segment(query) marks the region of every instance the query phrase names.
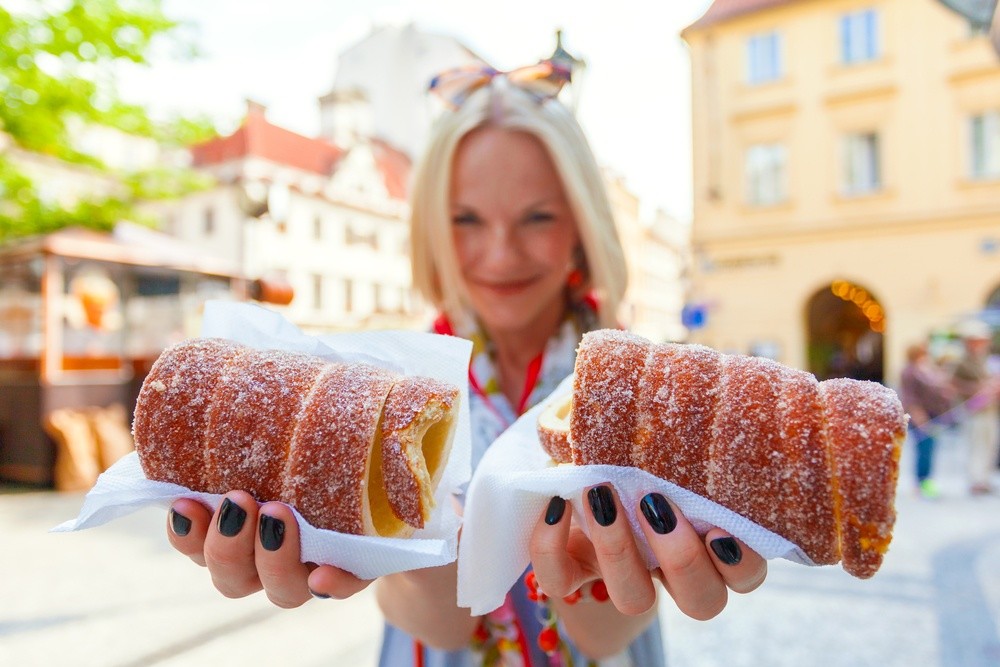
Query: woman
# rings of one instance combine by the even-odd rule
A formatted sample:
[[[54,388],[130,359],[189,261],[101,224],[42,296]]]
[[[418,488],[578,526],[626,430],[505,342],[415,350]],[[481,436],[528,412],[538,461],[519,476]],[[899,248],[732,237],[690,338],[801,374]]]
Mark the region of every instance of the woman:
[[[958,333],[963,343],[963,355],[952,371],[951,379],[959,400],[963,403],[965,411],[962,429],[968,451],[967,463],[970,495],[976,496],[993,493],[992,479],[1000,450],[1000,378],[993,373],[989,362],[993,339],[992,331],[986,323],[980,320],[969,320],[959,324]]]
[[[439,77],[431,86],[453,106],[439,121],[416,175],[412,196],[412,255],[415,286],[441,310],[434,330],[474,341],[470,378],[474,466],[490,443],[522,413],[550,393],[573,368],[575,349],[584,331],[616,325],[615,314],[625,289],[625,267],[599,170],[575,118],[553,97],[569,73],[547,63],[505,74],[489,70],[461,70]],[[456,564],[382,577],[377,583],[377,599],[387,620],[381,659],[383,665],[526,664],[561,664],[626,655],[634,665],[657,665],[665,661],[656,618],[656,580],[661,580],[681,610],[696,618],[711,618],[725,606],[728,589],[746,593],[761,583],[767,571],[763,559],[717,528],[702,538],[663,496],[651,493],[636,507],[623,508],[610,484],[587,490],[589,539],[572,521],[562,498],[553,498],[544,516],[527,518],[535,524],[531,545],[532,570],[512,589],[503,607],[482,618],[456,605]],[[173,546],[210,570],[215,586],[227,596],[243,596],[262,589],[278,606],[299,606],[311,596],[344,598],[370,584],[328,565],[311,569],[298,561],[298,534],[289,508],[275,502],[258,507],[246,493],[232,491],[214,517],[196,501],[179,500],[171,510],[168,533]],[[660,567],[651,574],[640,556],[624,512],[637,512]]]
[[[946,378],[929,356],[927,344],[922,342],[911,345],[907,350],[907,363],[901,373],[899,394],[904,409],[910,416],[908,429],[916,450],[915,469],[917,492],[924,498],[930,500],[938,498],[940,493],[932,477],[937,431],[948,424],[933,423],[949,412],[953,404],[953,391]]]

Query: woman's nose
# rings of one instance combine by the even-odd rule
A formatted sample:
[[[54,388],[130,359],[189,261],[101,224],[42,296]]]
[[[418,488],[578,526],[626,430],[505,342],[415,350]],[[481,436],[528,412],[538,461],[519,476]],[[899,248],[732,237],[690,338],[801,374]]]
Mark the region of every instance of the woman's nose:
[[[500,262],[507,261],[518,258],[521,253],[520,245],[516,235],[513,230],[500,226],[495,226],[490,232],[488,236],[487,245],[484,252],[484,260],[494,262]]]

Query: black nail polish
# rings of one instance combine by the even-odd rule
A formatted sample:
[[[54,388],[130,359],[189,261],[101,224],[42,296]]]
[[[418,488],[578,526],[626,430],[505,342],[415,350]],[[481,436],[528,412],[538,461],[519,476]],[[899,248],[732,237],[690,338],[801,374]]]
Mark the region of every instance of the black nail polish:
[[[228,498],[225,498],[221,506],[218,519],[218,530],[223,536],[232,537],[238,534],[243,526],[247,515],[245,510]]]
[[[259,535],[262,546],[269,551],[275,551],[282,547],[285,529],[285,523],[281,520],[265,514],[260,514]]]
[[[650,493],[643,497],[640,503],[640,507],[643,514],[646,519],[655,532],[659,534],[666,534],[671,532],[677,525],[677,519],[673,510],[663,495],[656,493]]]
[[[169,511],[171,528],[175,535],[182,537],[188,535],[192,526],[191,520],[172,509]]]
[[[740,546],[733,537],[726,537],[724,538],[718,538],[711,541],[710,545],[713,551],[722,562],[728,565],[736,565],[742,560],[742,552]]]
[[[615,520],[617,515],[617,511],[612,493],[610,487],[603,485],[592,488],[588,492],[588,500],[593,514],[597,522],[602,526],[610,526]]]
[[[325,594],[319,593],[315,591],[310,588],[309,590],[311,595],[316,598],[319,599],[329,599],[331,596]]]
[[[551,499],[548,505],[545,516],[545,523],[551,526],[559,523],[564,514],[566,502],[563,498],[556,496]]]

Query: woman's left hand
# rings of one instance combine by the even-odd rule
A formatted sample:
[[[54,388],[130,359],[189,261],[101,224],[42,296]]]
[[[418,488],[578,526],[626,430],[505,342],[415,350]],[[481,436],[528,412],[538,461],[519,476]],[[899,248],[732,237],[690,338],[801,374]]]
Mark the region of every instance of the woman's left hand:
[[[659,578],[682,612],[695,619],[706,620],[718,615],[726,606],[729,590],[743,594],[754,590],[764,581],[767,571],[767,562],[741,542],[719,528],[713,528],[702,538],[674,505],[658,492],[643,497],[638,506],[629,510],[636,512],[659,567],[650,573],[642,557],[628,521],[623,516],[624,509],[611,484],[590,488],[583,498],[590,511],[585,512],[590,538],[572,521],[563,499],[554,497],[534,529],[530,545],[531,560],[539,587],[550,597],[561,598],[572,594],[590,581],[603,579],[612,602],[622,614],[635,615],[648,611],[657,601],[652,577]]]

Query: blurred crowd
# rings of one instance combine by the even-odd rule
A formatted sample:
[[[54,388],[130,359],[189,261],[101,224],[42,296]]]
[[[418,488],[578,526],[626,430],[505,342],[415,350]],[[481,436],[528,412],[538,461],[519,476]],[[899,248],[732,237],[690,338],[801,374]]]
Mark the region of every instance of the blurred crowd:
[[[993,351],[994,330],[985,322],[976,318],[961,322],[955,329],[955,338],[942,344],[930,339],[914,343],[907,351],[907,362],[901,374],[899,392],[904,408],[910,416],[908,428],[908,445],[914,448],[916,490],[925,499],[936,499],[941,495],[934,477],[935,450],[942,435],[950,431],[957,436],[964,450],[968,490],[971,495],[991,494],[996,490],[992,480],[1000,465],[1000,356]]]

